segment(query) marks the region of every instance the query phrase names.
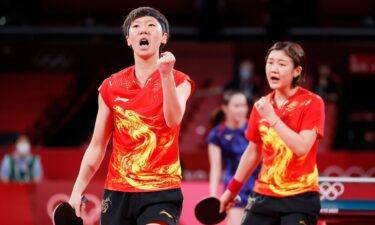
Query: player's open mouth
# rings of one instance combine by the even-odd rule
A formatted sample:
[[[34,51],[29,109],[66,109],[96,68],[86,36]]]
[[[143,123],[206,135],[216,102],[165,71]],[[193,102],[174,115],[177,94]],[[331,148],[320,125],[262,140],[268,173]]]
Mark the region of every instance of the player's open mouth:
[[[149,46],[149,41],[146,39],[141,39],[140,41],[140,45],[141,47],[145,47]]]
[[[271,79],[273,81],[279,81],[280,79],[279,78],[275,76],[271,76],[270,80]]]

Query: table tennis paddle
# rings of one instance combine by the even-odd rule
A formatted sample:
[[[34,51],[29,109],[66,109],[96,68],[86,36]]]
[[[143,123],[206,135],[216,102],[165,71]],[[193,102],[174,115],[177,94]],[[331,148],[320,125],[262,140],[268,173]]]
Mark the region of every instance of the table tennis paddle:
[[[53,213],[53,221],[54,225],[83,225],[83,221],[82,218],[76,216],[74,208],[67,202],[61,202],[55,209]],[[89,200],[84,196],[82,196],[82,200],[81,198],[82,203],[86,203]]]
[[[198,203],[195,207],[195,215],[199,222],[206,225],[215,224],[219,223],[224,220],[226,216],[226,212],[219,213],[220,205],[220,201],[218,198],[214,197],[207,197],[198,202]]]

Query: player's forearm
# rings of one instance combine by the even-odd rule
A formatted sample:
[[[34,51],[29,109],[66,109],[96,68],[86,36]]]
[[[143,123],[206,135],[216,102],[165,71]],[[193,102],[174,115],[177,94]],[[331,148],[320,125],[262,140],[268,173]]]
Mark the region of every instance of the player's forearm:
[[[218,187],[221,179],[222,169],[222,160],[221,151],[220,147],[212,143],[208,143],[208,152],[210,168],[209,180],[210,182],[210,195],[212,196],[216,196],[217,194]]]
[[[312,146],[308,143],[310,142],[304,138],[298,133],[289,128],[282,120],[278,119],[274,125],[274,128],[280,137],[284,142],[291,150],[294,154],[298,156],[302,156],[308,153],[311,147]]]
[[[163,100],[163,110],[166,123],[169,127],[172,127],[178,125],[181,121],[183,116],[184,110],[178,99],[177,90],[173,75],[162,75]]]
[[[250,143],[246,150],[241,157],[240,162],[236,171],[234,178],[241,183],[244,184],[248,178],[254,171],[259,163],[261,159],[261,153],[260,146],[257,145],[253,143]]]
[[[85,189],[92,178],[98,169],[104,157],[104,152],[106,152],[97,148],[101,148],[98,146],[92,146],[90,145],[86,151],[82,160],[78,176],[74,185],[73,189],[73,193],[78,193],[82,194]]]
[[[211,168],[210,171],[209,179],[210,189],[210,194],[211,196],[215,196],[217,195],[218,187],[220,182],[220,178],[221,174],[219,169],[217,168]]]

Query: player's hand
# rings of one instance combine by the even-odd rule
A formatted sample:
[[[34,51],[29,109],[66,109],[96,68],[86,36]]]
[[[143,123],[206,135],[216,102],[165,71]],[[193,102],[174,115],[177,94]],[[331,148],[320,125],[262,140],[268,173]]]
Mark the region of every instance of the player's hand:
[[[236,199],[235,201],[236,196],[228,190],[224,190],[226,191],[221,195],[219,199],[220,201],[220,213],[228,210],[234,206],[237,201]]]
[[[161,53],[161,57],[158,59],[157,63],[158,69],[161,75],[171,75],[173,70],[176,59],[174,55],[170,52],[166,51],[166,52]]]
[[[271,124],[278,119],[278,117],[275,112],[273,107],[272,106],[268,97],[264,97],[264,96],[258,100],[254,105],[256,108],[260,116],[265,119]]]
[[[86,201],[82,201],[82,195],[80,194],[75,194],[73,193],[70,198],[69,200],[69,204],[74,208],[76,216],[79,217],[81,217],[81,212],[85,209],[86,205]]]

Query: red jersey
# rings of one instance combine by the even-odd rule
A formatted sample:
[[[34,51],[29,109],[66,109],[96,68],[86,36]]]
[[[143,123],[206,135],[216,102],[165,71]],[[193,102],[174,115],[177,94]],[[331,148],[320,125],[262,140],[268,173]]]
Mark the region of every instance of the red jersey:
[[[149,76],[143,88],[137,84],[134,71],[134,65],[112,75],[103,82],[99,89],[99,91],[106,105],[112,110],[114,127],[113,128],[113,149],[109,164],[107,177],[105,183],[105,189],[126,192],[145,192],[171,189],[180,187],[181,181],[181,168],[179,158],[179,153],[178,142],[180,129],[180,125],[171,128],[166,125],[163,110],[163,100],[162,85],[159,70]],[[192,80],[186,75],[181,72],[174,70],[173,73],[176,85],[177,86],[187,80],[191,83],[193,92],[194,84]]]
[[[271,92],[268,96],[276,113],[287,126],[298,133],[304,130],[316,130],[318,136],[308,154],[299,157],[293,153],[291,149],[287,146],[270,124],[261,117],[255,107],[253,107],[246,136],[250,141],[262,145],[262,154],[263,158],[261,171],[255,184],[254,191],[258,193],[270,196],[282,197],[294,195],[310,191],[319,191],[318,176],[318,172],[316,164],[316,158],[319,140],[323,137],[325,115],[324,110],[324,103],[321,97],[303,88],[299,87],[296,93],[288,98],[279,109],[274,102],[275,91]]]

